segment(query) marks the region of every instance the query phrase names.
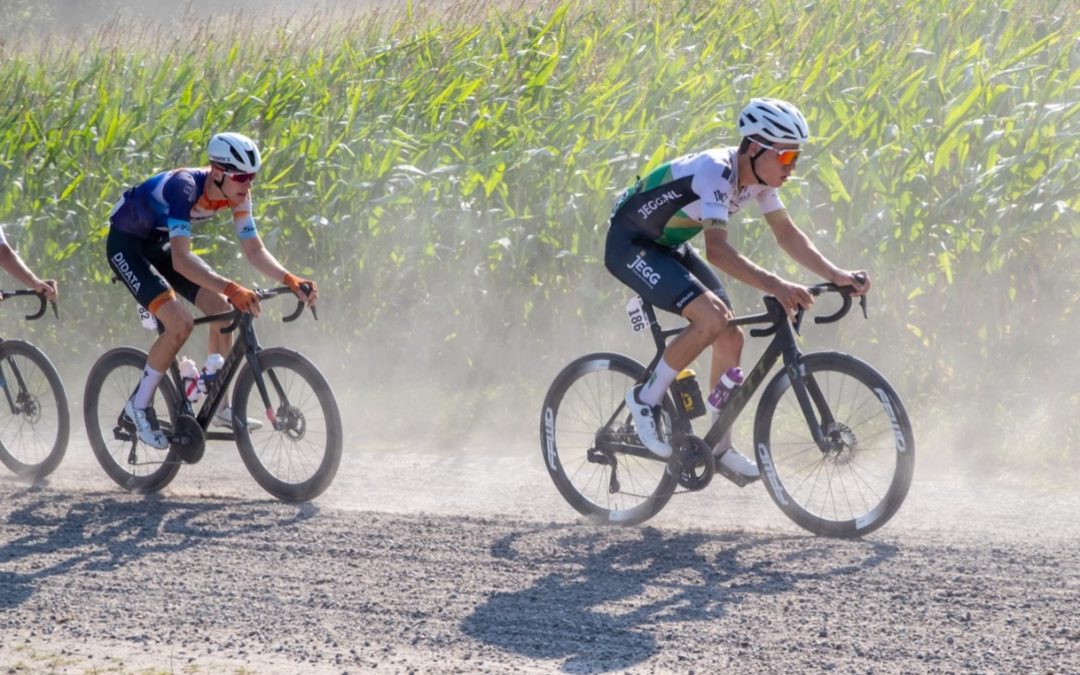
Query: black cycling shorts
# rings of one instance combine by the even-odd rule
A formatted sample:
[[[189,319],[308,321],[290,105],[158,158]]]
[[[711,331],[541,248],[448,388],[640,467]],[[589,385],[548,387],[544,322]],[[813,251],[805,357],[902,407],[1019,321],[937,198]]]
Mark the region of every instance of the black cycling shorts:
[[[646,237],[614,222],[609,229],[605,249],[605,267],[617,278],[636,292],[647,302],[654,306],[680,315],[688,304],[707,291],[713,291],[730,309],[732,306],[720,279],[711,265],[687,241],[675,248],[658,244]]]
[[[173,269],[171,258],[170,243],[167,239],[143,239],[111,227],[107,239],[107,253],[110,267],[141,305],[153,312],[153,302],[172,290],[194,304],[199,286]]]

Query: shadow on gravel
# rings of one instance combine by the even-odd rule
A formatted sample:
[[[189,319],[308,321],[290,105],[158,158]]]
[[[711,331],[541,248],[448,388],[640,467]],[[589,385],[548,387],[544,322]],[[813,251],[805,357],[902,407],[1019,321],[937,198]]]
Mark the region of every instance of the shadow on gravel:
[[[558,525],[517,532],[498,541],[492,547],[493,558],[512,561],[541,574],[527,590],[495,593],[463,621],[462,632],[490,645],[534,659],[563,660],[563,673],[591,673],[622,670],[644,662],[659,651],[656,635],[661,634],[666,644],[678,643],[696,651],[694,622],[715,620],[748,597],[784,594],[806,582],[849,575],[855,577],[895,556],[896,546],[872,542],[830,540],[799,536],[765,536],[741,533],[666,533],[652,528],[617,530]],[[746,646],[747,635],[731,635],[731,652]]]
[[[0,545],[0,611],[18,606],[32,595],[36,584],[51,577],[97,571],[112,571],[146,555],[167,554],[197,546],[203,542],[221,538],[230,538],[308,520],[317,513],[317,507],[310,504],[291,506],[276,503],[235,501],[220,502],[168,499],[155,495],[125,498],[91,493],[71,495],[30,488],[21,494],[13,495],[19,501],[30,502],[7,515],[5,525],[18,528],[21,536]]]

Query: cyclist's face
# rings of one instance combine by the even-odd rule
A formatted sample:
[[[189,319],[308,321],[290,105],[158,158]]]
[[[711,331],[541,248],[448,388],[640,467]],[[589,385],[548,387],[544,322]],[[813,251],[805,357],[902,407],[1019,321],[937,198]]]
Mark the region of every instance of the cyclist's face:
[[[761,153],[756,162],[757,173],[769,186],[779,187],[789,178],[796,168],[799,156],[799,144],[783,143],[778,143],[774,145],[760,143],[756,151]]]
[[[242,175],[238,176],[225,171],[218,167],[212,167],[214,183],[220,183],[223,194],[232,204],[241,203],[247,198],[254,181],[247,175]]]

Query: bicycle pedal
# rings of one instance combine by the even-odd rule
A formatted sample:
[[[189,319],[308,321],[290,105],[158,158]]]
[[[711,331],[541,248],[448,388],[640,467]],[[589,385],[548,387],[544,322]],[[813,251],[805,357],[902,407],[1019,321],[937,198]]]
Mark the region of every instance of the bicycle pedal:
[[[118,417],[117,422],[117,426],[125,431],[131,432],[135,432],[136,428],[133,421],[128,418],[125,413],[121,412]]]

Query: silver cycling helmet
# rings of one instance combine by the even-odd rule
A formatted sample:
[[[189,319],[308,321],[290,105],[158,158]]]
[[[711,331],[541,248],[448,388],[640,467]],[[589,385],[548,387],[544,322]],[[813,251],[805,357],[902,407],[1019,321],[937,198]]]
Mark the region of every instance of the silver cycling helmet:
[[[261,158],[258,148],[250,138],[237,133],[226,132],[214,135],[211,139],[208,146],[208,154],[211,162],[231,172],[247,174],[248,173],[257,173],[261,166]]]
[[[778,99],[766,98],[755,98],[741,111],[738,121],[738,128],[741,138],[757,136],[770,141],[780,143],[804,143],[808,141],[808,126],[803,115],[794,105]]]

